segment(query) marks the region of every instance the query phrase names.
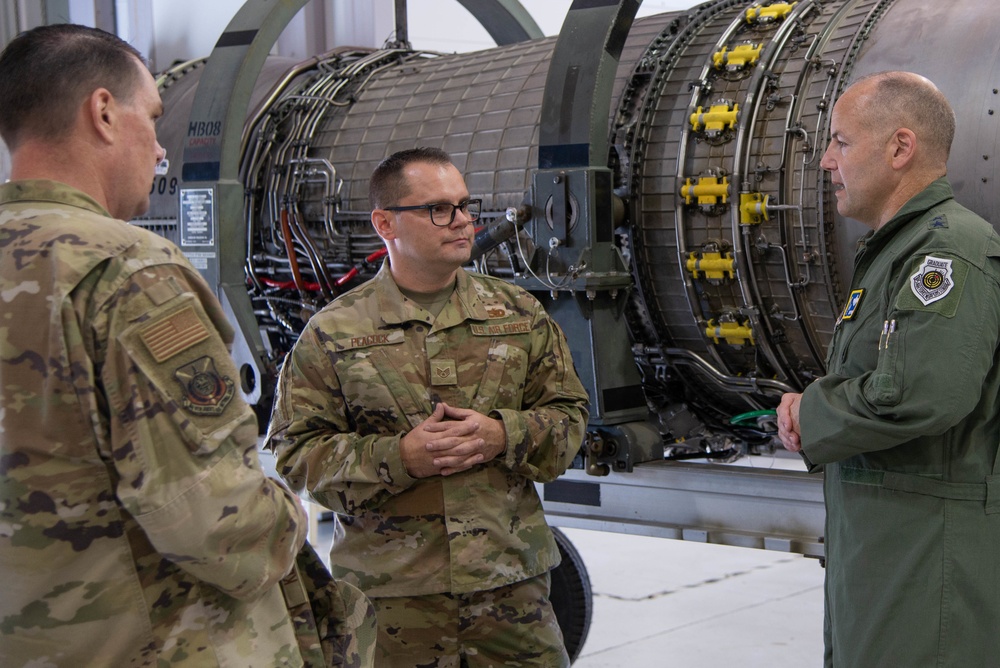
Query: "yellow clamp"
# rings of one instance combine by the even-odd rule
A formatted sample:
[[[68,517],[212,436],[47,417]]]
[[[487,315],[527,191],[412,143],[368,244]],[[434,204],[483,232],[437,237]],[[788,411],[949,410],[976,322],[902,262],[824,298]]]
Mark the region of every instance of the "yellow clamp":
[[[718,204],[720,199],[723,204],[728,203],[729,182],[726,177],[701,177],[695,185],[691,178],[687,178],[681,189],[681,194],[685,199],[685,204],[692,204],[694,199],[697,198],[697,204],[703,206],[710,206]]]
[[[752,329],[749,325],[743,325],[733,322],[725,322],[719,323],[714,320],[710,320],[705,330],[707,337],[711,339],[717,344],[722,340],[731,345],[743,345],[745,344],[754,345],[754,341]]]
[[[721,104],[711,106],[706,113],[700,105],[690,117],[691,127],[696,131],[704,129],[709,134],[716,134],[726,129],[732,129],[737,121],[738,111],[738,105]]]
[[[746,10],[745,15],[747,23],[768,23],[778,21],[784,19],[793,9],[797,2],[791,3],[774,3],[765,7],[757,5],[752,6]]]
[[[686,264],[686,269],[697,278],[700,273],[702,278],[713,280],[721,280],[727,278],[733,278],[735,274],[735,261],[731,253],[705,252],[707,253],[689,252]]]
[[[758,192],[752,192],[748,193],[741,193],[740,198],[740,223],[743,225],[749,225],[760,224],[764,221],[769,219],[767,207],[769,203],[769,195],[764,195]]]
[[[731,70],[735,70],[754,65],[759,58],[764,44],[753,45],[749,43],[735,47],[729,52],[727,47],[723,47],[723,49],[713,55],[713,63],[716,69],[720,69],[724,68]]]

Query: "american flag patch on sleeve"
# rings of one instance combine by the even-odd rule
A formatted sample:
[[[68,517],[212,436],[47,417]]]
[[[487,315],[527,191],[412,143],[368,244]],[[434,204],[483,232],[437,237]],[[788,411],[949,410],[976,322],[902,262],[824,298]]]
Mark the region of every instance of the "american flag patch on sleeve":
[[[209,332],[191,306],[189,306],[147,327],[140,332],[140,337],[155,360],[160,363],[199,343],[209,336]]]

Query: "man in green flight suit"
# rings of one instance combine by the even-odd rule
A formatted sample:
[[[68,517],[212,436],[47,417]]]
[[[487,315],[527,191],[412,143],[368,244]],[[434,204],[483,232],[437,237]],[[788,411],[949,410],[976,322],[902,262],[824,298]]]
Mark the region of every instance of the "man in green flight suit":
[[[337,524],[331,555],[332,573],[358,585],[375,604],[379,626],[379,667],[567,666],[568,658],[549,598],[549,571],[559,563],[559,553],[533,484],[559,477],[579,451],[586,430],[588,397],[576,375],[564,335],[535,298],[507,282],[461,269],[469,261],[480,201],[471,199],[464,180],[445,152],[418,147],[383,159],[370,180],[371,220],[390,256],[376,277],[335,300],[312,318],[283,365],[268,440],[278,454],[278,470],[294,489],[308,489],[314,499],[336,512]]]
[[[826,374],[798,394],[785,394],[778,409],[779,436],[787,449],[800,452],[811,469],[824,470],[826,507],[826,665],[843,668],[996,666],[1000,652],[1000,465],[997,455],[1000,438],[1000,238],[988,223],[955,202],[945,172],[956,119],[946,99],[929,80],[908,72],[885,72],[865,77],[848,88],[835,104],[831,121],[831,140],[820,165],[831,173],[839,213],[873,228],[859,243],[849,299],[837,323],[829,351]]]
[[[163,107],[154,81],[137,50],[112,34],[83,26],[62,24],[39,27],[12,40],[0,56],[0,133],[11,152],[12,181],[0,186],[0,622],[0,666],[192,667],[233,666],[271,668],[327,665],[314,619],[305,619],[302,589],[281,588],[306,537],[306,517],[295,494],[260,470],[256,417],[235,389],[240,377],[229,354],[233,331],[210,288],[173,243],[126,221],[147,211],[155,166],[165,155],[154,130]],[[370,640],[363,648],[344,626],[340,659],[352,666],[370,665],[373,619]],[[342,618],[371,609],[358,591],[353,603],[344,595]]]

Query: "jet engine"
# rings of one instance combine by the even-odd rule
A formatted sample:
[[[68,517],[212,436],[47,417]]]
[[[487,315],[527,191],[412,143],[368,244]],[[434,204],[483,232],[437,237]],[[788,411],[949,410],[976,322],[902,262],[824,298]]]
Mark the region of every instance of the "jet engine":
[[[165,108],[158,132],[168,155],[152,187],[150,212],[139,223],[172,239],[216,286],[237,324],[242,391],[266,416],[279,366],[309,317],[333,298],[372,276],[382,260],[382,244],[369,223],[366,181],[378,161],[397,150],[424,144],[449,151],[474,196],[484,199],[474,269],[505,278],[533,292],[564,328],[592,402],[592,425],[579,464],[592,474],[631,470],[639,462],[693,457],[726,460],[773,449],[773,410],[782,392],[800,390],[823,372],[826,349],[845,298],[860,223],[839,219],[820,160],[829,138],[830,110],[845,86],[860,75],[888,69],[912,70],[933,79],[954,104],[959,124],[949,172],[958,200],[990,220],[1000,221],[1000,197],[996,184],[1000,59],[990,28],[1000,23],[1000,5],[972,0],[801,0],[797,2],[713,0],[690,10],[634,20],[637,1],[573,3],[559,37],[515,40],[487,51],[453,55],[412,50],[403,42],[381,49],[340,48],[301,63],[258,54],[259,73],[237,93],[246,103],[218,112],[220,91],[229,90],[260,36],[256,26],[230,26],[210,58],[177,66],[158,78]]]

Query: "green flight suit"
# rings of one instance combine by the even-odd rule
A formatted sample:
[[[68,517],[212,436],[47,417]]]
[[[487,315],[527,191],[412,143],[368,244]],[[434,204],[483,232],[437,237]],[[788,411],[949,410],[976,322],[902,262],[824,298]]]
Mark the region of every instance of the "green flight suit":
[[[955,202],[949,181],[940,178],[911,200],[888,223],[862,240],[855,262],[851,297],[833,336],[828,359],[828,374],[805,389],[800,408],[803,454],[808,464],[825,471],[827,573],[826,578],[826,665],[840,668],[891,667],[970,667],[1000,665],[1000,469],[996,458],[1000,436],[1000,238],[989,224]]]

